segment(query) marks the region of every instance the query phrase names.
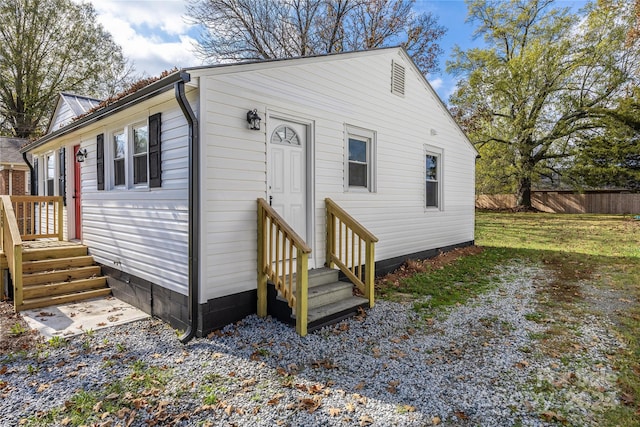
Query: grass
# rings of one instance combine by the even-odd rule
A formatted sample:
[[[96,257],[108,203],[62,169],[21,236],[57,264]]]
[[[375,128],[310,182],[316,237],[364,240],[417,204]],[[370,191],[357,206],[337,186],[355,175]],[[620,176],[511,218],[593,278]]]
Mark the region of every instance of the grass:
[[[539,264],[552,273],[553,279],[538,287],[538,306],[535,312],[528,314],[527,319],[546,325],[546,331],[532,336],[538,345],[535,349],[566,363],[579,351],[573,346],[577,327],[586,315],[606,316],[614,323],[617,335],[627,344],[625,349],[612,354],[614,367],[618,375],[619,401],[623,403],[598,414],[600,425],[617,426],[640,426],[640,303],[640,221],[634,220],[631,215],[570,215],[535,213],[500,213],[478,212],[476,216],[476,244],[485,248],[483,252],[458,259],[443,269],[432,269],[401,280],[401,286],[382,286],[379,293],[382,297],[394,300],[407,295],[415,301],[414,308],[425,316],[432,316],[452,305],[463,304],[470,298],[493,287],[492,273],[503,264],[517,260]],[[610,306],[598,307],[586,295],[594,289],[602,291]],[[549,318],[555,319],[554,323],[547,326]]]
[[[131,364],[129,374],[108,384],[100,390],[79,390],[66,402],[62,408],[54,408],[49,411],[39,413],[26,419],[22,424],[29,426],[42,426],[56,424],[79,426],[80,425],[99,425],[106,416],[114,415],[121,420],[127,416],[135,417],[135,410],[142,407],[158,405],[156,397],[172,378],[172,373],[165,368],[157,366],[150,366],[140,361],[136,361]],[[111,421],[104,425],[111,425]]]

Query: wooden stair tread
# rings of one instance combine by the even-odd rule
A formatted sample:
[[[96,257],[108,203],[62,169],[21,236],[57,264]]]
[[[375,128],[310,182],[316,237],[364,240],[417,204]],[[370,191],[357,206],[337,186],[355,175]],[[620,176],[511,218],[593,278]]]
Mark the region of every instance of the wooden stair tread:
[[[94,264],[93,256],[88,255],[84,256],[70,257],[32,261],[23,261],[23,273],[44,272],[51,270],[58,270],[73,267],[89,266]]]
[[[28,299],[24,299],[22,304],[19,308],[19,310],[23,310],[35,308],[41,308],[65,303],[106,296],[111,294],[111,289],[107,287],[108,288],[95,289],[68,294]]]
[[[53,247],[23,248],[23,262],[30,261],[37,261],[82,256],[86,256],[88,252],[87,246],[74,244],[76,245],[59,246]]]
[[[72,267],[67,269],[62,269],[50,271],[41,271],[29,273],[23,275],[23,286],[27,286],[60,282],[64,282],[68,279],[74,280],[91,278],[93,276],[99,276],[101,273],[101,266],[93,265],[91,266]]]
[[[27,286],[23,287],[23,296],[24,300],[41,297],[68,294],[76,293],[75,292],[108,287],[106,285],[106,277],[101,276],[99,277],[75,280],[68,282],[60,282]]]
[[[354,296],[329,304],[324,305],[308,310],[308,323],[311,324],[319,320],[332,317],[337,314],[348,311],[357,311],[358,307],[368,306],[368,302],[365,298]]]

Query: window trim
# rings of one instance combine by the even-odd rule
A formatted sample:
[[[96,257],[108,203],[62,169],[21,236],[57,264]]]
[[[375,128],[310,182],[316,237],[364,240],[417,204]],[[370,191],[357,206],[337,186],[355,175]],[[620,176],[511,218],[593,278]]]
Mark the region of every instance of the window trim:
[[[110,132],[110,149],[107,151],[110,155],[110,183],[112,189],[127,189],[129,183],[127,169],[128,163],[128,141],[126,126],[117,129]],[[124,136],[124,152],[122,158],[115,156],[115,136],[121,134]],[[121,159],[124,164],[124,184],[116,184],[116,170],[115,161]]]
[[[109,140],[108,144],[104,144],[104,179],[107,184],[103,189],[120,191],[135,190],[147,190],[157,187],[161,187],[161,177],[151,177],[151,155],[157,156],[157,161],[161,163],[160,144],[160,113],[147,116],[137,116],[125,123],[120,122],[118,126],[114,126],[106,131],[104,140]],[[115,180],[116,176],[115,135],[124,134],[124,157],[120,158],[124,163],[124,184],[116,185]],[[135,154],[134,131],[140,128],[147,128],[147,145],[145,154]],[[135,183],[135,158],[144,156],[146,160],[146,181]],[[159,163],[154,170],[156,174],[161,174],[161,166]],[[154,120],[157,136],[150,135],[154,131],[152,124]],[[153,138],[155,146],[151,147]]]
[[[377,132],[372,130],[363,128],[356,126],[345,124],[344,137],[344,192],[362,192],[375,193],[377,188],[376,177],[376,162]],[[349,149],[350,139],[363,141],[367,144],[366,147],[367,182],[367,186],[354,186],[350,185],[349,168],[351,161],[349,158]]]
[[[444,157],[444,150],[441,148],[426,144],[425,144],[422,158],[423,166],[423,206],[426,211],[444,211],[444,193],[443,189],[444,185],[443,181]],[[437,188],[437,206],[427,206],[427,181],[426,158],[428,156],[434,156],[437,160],[436,178]]]
[[[148,121],[141,121],[133,123],[129,127],[129,139],[130,141],[128,145],[131,154],[130,158],[131,178],[131,188],[149,188],[149,125]],[[135,130],[144,127],[145,127],[147,132],[147,139],[146,150],[144,154],[135,154]],[[143,156],[144,155],[146,159],[146,181],[136,183],[135,170],[135,158]]]
[[[45,154],[44,157],[43,167],[44,171],[43,176],[44,186],[44,196],[56,196],[56,180],[58,172],[57,161],[58,156],[57,151],[52,151]],[[52,176],[49,175],[49,165],[50,159],[53,163],[53,167]],[[50,194],[50,180],[51,182],[51,194]]]

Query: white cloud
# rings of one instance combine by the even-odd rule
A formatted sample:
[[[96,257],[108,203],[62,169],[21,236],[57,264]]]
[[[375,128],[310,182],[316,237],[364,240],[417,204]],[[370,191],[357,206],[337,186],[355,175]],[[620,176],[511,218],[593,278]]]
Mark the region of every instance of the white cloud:
[[[90,0],[98,15],[98,21],[106,30],[110,32],[115,42],[122,47],[124,55],[134,62],[137,72],[144,72],[152,77],[176,66],[180,68],[202,64],[194,52],[194,39],[188,34],[191,27],[184,19],[185,10],[185,0],[138,0],[134,1],[124,0]]]
[[[443,83],[444,83],[442,78],[435,78],[433,79],[429,79],[429,82],[433,89],[437,91],[442,87]]]

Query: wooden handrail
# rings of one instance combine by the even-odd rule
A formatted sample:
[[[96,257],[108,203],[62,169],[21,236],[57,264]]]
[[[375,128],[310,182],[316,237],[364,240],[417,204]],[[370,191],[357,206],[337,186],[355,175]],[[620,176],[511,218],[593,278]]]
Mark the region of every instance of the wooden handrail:
[[[370,307],[374,307],[375,254],[374,256],[375,244],[379,240],[370,232],[333,201],[329,198],[325,198],[326,212],[326,263],[329,268],[336,266],[354,283],[367,299]],[[364,264],[362,259],[363,245],[364,247]]]
[[[378,242],[378,238],[374,235],[357,221],[349,214],[332,200],[333,199],[327,198],[325,200],[326,208],[331,211],[335,213],[337,217],[340,217],[343,222],[349,225],[350,228],[353,229],[356,234],[360,235],[363,239],[374,243]]]
[[[257,315],[264,318],[267,314],[267,282],[270,280],[283,297],[287,300],[289,307],[295,308],[296,318],[296,332],[303,337],[307,334],[308,312],[308,257],[312,250],[304,241],[264,199],[260,198],[257,200],[258,206],[258,243],[257,266],[258,281],[257,288],[258,298]]]
[[[13,284],[14,296],[14,309],[18,312],[23,302],[22,273],[22,241],[12,202],[10,196],[4,195],[0,197],[0,221],[2,224],[2,247],[6,257]]]
[[[15,213],[22,216],[16,215],[16,223],[21,234],[22,240],[34,240],[40,238],[58,238],[58,240],[63,240],[64,223],[63,212],[63,198],[60,196],[11,196],[11,202]]]

